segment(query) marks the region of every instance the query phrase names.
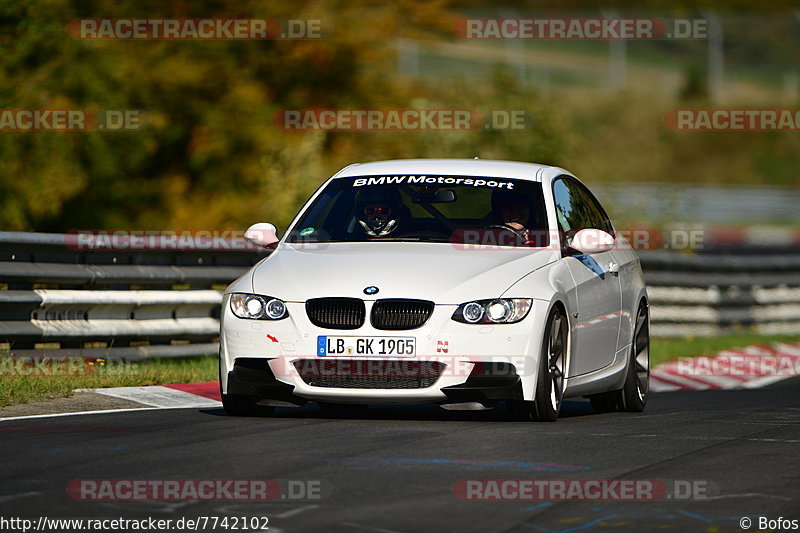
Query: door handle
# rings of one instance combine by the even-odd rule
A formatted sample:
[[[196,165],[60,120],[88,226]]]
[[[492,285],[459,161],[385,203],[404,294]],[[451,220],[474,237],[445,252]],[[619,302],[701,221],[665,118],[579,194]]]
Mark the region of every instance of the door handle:
[[[610,262],[608,266],[608,271],[614,276],[618,276],[619,274],[619,265],[615,262]]]

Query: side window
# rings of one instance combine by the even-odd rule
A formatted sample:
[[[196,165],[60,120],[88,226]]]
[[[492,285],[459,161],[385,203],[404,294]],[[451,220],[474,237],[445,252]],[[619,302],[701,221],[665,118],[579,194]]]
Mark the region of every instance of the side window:
[[[572,237],[577,231],[583,227],[583,221],[581,217],[581,210],[578,202],[580,201],[570,183],[564,178],[558,178],[553,185],[553,192],[556,214],[563,245],[569,245]]]
[[[564,236],[564,244],[569,245],[573,236],[578,230],[588,228],[599,229],[611,232],[611,226],[607,215],[591,193],[577,181],[568,177],[564,177],[556,180],[553,185],[554,202],[556,207],[556,214],[561,232]]]
[[[587,228],[599,229],[604,231],[608,231],[607,216],[592,195],[587,189],[574,181],[575,189],[575,193],[580,196],[580,200],[584,210],[585,216],[585,223]]]
[[[574,182],[582,197],[582,201],[586,204],[590,225],[586,227],[600,229],[607,232],[613,236],[614,234],[613,227],[607,214],[593,194],[584,186],[578,182]]]

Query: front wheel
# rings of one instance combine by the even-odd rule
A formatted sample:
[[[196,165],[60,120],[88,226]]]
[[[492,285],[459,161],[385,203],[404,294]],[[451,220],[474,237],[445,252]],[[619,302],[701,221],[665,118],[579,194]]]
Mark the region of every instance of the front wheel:
[[[262,406],[257,404],[256,399],[248,396],[226,394],[222,394],[222,401],[223,407],[227,414],[233,416],[255,417],[258,416],[270,416],[273,412],[275,408],[268,406]]]
[[[250,396],[227,394],[222,391],[222,359],[220,354],[218,367],[219,371],[220,393],[223,407],[227,414],[231,416],[242,416],[246,417],[265,416],[271,415],[274,411],[274,407],[258,405],[256,398]]]
[[[642,301],[637,312],[636,324],[632,346],[632,359],[630,363],[625,384],[621,392],[620,403],[620,410],[627,412],[643,412],[647,402],[649,388],[650,366],[650,355],[649,346],[650,342],[649,325],[649,310],[646,303]]]
[[[509,409],[514,419],[553,422],[558,418],[563,400],[564,384],[568,346],[568,332],[569,326],[565,313],[557,306],[551,313],[546,326],[540,358],[540,363],[534,401],[515,401],[509,402]]]

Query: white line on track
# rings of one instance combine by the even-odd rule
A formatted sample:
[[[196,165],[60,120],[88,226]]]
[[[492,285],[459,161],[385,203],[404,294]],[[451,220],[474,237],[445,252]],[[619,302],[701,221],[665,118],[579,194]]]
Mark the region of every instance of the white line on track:
[[[20,498],[28,497],[37,495],[42,494],[39,492],[27,492],[23,493],[17,494],[12,495],[0,496],[0,503],[5,503],[12,500]]]
[[[131,412],[148,411],[170,409],[181,409],[198,408],[196,407],[144,407],[142,408],[114,409],[61,413],[12,417],[0,418],[0,422],[22,420],[45,418],[53,418],[69,416],[89,415]]]

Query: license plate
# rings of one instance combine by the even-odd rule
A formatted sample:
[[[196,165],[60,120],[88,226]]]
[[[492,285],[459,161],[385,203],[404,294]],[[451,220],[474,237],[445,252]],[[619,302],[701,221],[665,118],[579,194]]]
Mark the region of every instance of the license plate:
[[[416,354],[415,337],[366,337],[344,336],[318,336],[317,351],[318,356],[358,355],[365,356],[399,356],[412,357]]]

